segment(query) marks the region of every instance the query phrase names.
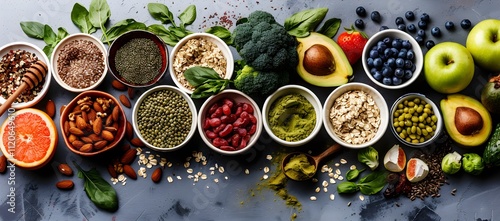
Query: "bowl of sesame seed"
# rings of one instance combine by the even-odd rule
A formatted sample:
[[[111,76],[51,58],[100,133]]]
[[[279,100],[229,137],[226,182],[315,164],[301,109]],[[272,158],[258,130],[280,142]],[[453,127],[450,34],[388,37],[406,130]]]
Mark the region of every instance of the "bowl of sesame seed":
[[[55,47],[51,56],[51,66],[53,70],[53,76],[57,83],[63,88],[69,91],[77,93],[93,89],[100,85],[105,78],[108,68],[106,61],[106,50],[104,44],[98,39],[92,35],[81,33],[77,33],[68,36],[61,40]]]
[[[158,82],[164,75],[168,66],[168,50],[162,39],[156,35],[150,32],[142,30],[133,30],[123,34],[113,41],[109,48],[107,61],[110,71],[115,78],[122,83],[130,87],[145,87],[150,86]]]

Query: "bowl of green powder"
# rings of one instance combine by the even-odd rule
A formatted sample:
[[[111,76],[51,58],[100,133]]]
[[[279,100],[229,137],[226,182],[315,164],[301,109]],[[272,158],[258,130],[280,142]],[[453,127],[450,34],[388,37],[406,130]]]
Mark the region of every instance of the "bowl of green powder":
[[[153,85],[161,79],[166,71],[168,66],[168,50],[164,42],[156,35],[150,32],[142,30],[132,30],[121,35],[115,40],[114,40],[109,49],[107,62],[111,73],[117,80],[126,85],[132,87],[145,87]]]

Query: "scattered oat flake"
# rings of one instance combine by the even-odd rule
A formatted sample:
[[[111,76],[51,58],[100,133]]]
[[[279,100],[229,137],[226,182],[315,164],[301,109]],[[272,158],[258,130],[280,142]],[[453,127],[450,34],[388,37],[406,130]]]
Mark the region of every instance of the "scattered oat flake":
[[[223,168],[222,166],[218,168],[218,170],[220,173],[224,173],[225,169],[224,171],[224,166]]]
[[[269,167],[265,166],[267,167],[264,167],[263,171],[264,169],[264,173],[268,173],[270,171]]]
[[[320,187],[317,187],[315,190],[316,193],[320,192]]]
[[[266,158],[268,160],[272,160],[273,157],[271,155],[267,155]]]
[[[356,165],[351,165],[350,168],[350,170],[355,170],[357,168]]]
[[[342,181],[344,179],[343,176],[339,175],[337,179]]]
[[[184,165],[185,168],[189,168],[190,164],[190,162],[185,162]]]
[[[219,181],[219,179],[215,178],[214,181],[216,183],[220,182]]]
[[[188,168],[186,171],[188,172],[186,173],[192,174],[193,173],[193,169],[192,168]]]
[[[336,168],[337,167],[341,165],[339,163],[335,163]]]
[[[359,195],[359,199],[362,201],[364,201],[364,196],[363,195]]]
[[[349,203],[348,201],[347,206],[350,207],[352,203],[350,201]]]
[[[310,199],[312,201],[316,201],[318,199],[314,196],[311,196]]]
[[[330,182],[331,184],[335,184],[336,182],[334,178],[330,178]]]
[[[335,198],[335,195],[334,194],[330,194],[330,196],[329,197],[332,202]]]
[[[318,182],[318,179],[316,178],[312,178],[312,182],[314,183]]]
[[[346,164],[347,162],[347,160],[343,159],[341,159],[340,162],[342,164]]]
[[[248,174],[250,173],[249,169],[245,169],[245,174],[249,175]]]
[[[323,181],[322,184],[323,187],[326,187],[330,184],[326,181]]]
[[[180,176],[176,176],[177,179],[180,180],[183,178]]]
[[[264,180],[268,179],[268,175],[266,174],[264,174],[263,177]]]
[[[205,174],[203,174],[199,177],[203,180],[206,180],[207,179],[207,175]]]
[[[336,174],[340,175],[341,173],[340,169],[336,169],[335,171],[335,175]]]
[[[173,182],[173,178],[170,176],[168,176],[167,179],[168,182],[171,183]]]
[[[334,174],[333,177],[334,179],[338,179],[339,175],[340,174]]]
[[[326,194],[328,192],[328,188],[326,187],[324,187],[323,190]]]

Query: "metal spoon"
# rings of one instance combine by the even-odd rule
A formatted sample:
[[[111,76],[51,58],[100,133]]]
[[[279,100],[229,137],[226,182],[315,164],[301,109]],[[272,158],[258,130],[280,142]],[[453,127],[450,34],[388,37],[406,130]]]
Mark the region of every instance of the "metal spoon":
[[[294,152],[287,155],[283,158],[281,166],[282,171],[285,175],[287,177],[293,180],[300,181],[304,181],[309,179],[312,178],[317,171],[320,161],[326,157],[340,150],[341,146],[338,144],[334,144],[328,148],[320,154],[316,156],[312,156],[308,154],[300,152]],[[310,164],[315,166],[314,173],[307,177],[304,177],[304,179],[299,179],[299,180],[292,177],[289,177],[285,172],[285,167],[293,156],[300,155],[298,154],[302,154],[306,156]]]

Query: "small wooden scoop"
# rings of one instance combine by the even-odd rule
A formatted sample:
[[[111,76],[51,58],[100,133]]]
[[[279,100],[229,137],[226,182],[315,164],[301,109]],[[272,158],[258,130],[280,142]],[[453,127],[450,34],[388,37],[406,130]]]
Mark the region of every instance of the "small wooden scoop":
[[[30,66],[30,67],[23,76],[22,81],[22,83],[14,93],[7,99],[5,103],[0,106],[0,116],[2,116],[7,109],[11,107],[11,105],[21,93],[28,89],[30,90],[37,86],[45,78],[48,71],[48,67],[47,66],[43,61],[39,60],[38,61]]]

